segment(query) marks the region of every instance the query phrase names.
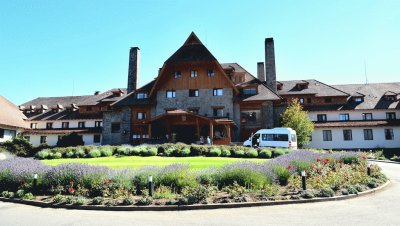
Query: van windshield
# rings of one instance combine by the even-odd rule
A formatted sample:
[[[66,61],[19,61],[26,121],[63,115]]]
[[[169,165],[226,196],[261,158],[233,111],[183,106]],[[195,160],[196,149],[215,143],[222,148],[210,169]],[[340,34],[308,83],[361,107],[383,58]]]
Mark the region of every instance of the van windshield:
[[[296,134],[292,134],[291,137],[291,141],[293,142],[297,142],[297,139]]]
[[[288,134],[262,134],[262,140],[265,141],[289,141],[289,137]]]

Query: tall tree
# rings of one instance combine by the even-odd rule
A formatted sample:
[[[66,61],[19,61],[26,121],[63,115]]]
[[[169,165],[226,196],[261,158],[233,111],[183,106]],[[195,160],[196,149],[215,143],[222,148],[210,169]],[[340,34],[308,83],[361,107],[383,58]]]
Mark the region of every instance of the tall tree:
[[[307,112],[303,110],[303,108],[298,99],[292,99],[287,108],[284,112],[281,117],[281,122],[283,127],[289,127],[295,130],[297,134],[297,142],[299,147],[302,147],[310,142],[310,138],[314,130],[314,125],[312,121],[308,117]]]

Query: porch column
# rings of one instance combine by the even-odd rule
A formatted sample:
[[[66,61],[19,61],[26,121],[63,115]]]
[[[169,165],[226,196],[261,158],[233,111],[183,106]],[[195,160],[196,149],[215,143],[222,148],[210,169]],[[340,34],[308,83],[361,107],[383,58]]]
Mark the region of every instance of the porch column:
[[[198,135],[197,139],[199,140],[200,138],[200,134],[199,121],[197,117],[196,119],[196,127],[197,137]]]
[[[210,136],[211,144],[213,144],[213,123],[211,120],[209,124],[210,130]]]
[[[151,123],[149,123],[148,126],[148,135],[150,140],[152,136],[151,135],[152,131],[151,130]]]
[[[230,141],[231,141],[231,134],[230,125],[226,125],[226,127],[227,135]]]

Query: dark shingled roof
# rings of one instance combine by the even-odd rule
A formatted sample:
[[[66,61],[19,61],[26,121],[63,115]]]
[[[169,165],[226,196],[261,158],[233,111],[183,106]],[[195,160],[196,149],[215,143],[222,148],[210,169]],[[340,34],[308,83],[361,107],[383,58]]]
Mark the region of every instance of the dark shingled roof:
[[[171,57],[166,60],[166,63],[176,63],[180,62],[199,61],[213,61],[217,59],[211,54],[211,53],[201,42],[195,34],[196,33],[192,32],[182,47],[179,48]]]
[[[314,94],[318,97],[344,96],[349,96],[349,94],[340,90],[340,89],[331,86],[316,80],[312,79],[308,80],[297,80],[283,81],[279,81],[282,85],[283,83],[282,90],[277,91],[279,95],[297,95],[310,94]],[[303,89],[299,89],[297,88],[297,84],[308,84],[308,88]]]
[[[18,108],[18,107],[9,101],[4,97],[0,95],[0,125],[10,126],[11,127],[24,128],[28,127],[24,120],[26,118],[23,114]]]
[[[388,120],[379,120],[375,121],[340,121],[320,122],[314,122],[314,126],[317,128],[336,127],[366,127],[385,126],[400,126],[400,120],[392,120],[394,121]]]
[[[24,134],[63,134],[70,133],[74,132],[82,134],[83,133],[90,133],[88,134],[96,133],[100,133],[102,132],[102,128],[100,127],[97,127],[93,128],[85,128],[81,129],[79,128],[63,129],[65,128],[57,129],[28,129],[24,130]]]
[[[102,119],[102,115],[101,113],[89,114],[80,114],[78,110],[74,111],[69,110],[65,109],[59,112],[55,112],[51,109],[50,109],[46,111],[42,113],[41,113],[37,111],[29,113],[25,113],[25,114],[28,119],[29,120],[33,121],[46,120],[68,120],[87,119]]]
[[[256,101],[275,100],[281,100],[281,98],[267,87],[264,83],[257,79],[253,79],[253,80],[243,83],[236,85],[239,87],[243,88],[248,87],[252,87],[257,86],[258,92],[257,94],[252,95],[248,95],[240,94],[238,97],[239,100],[244,101]]]
[[[152,104],[155,102],[150,99],[151,98],[141,99],[136,99],[136,95],[135,94],[139,92],[146,92],[149,94],[156,80],[153,80],[145,85],[134,91],[133,91],[119,100],[110,105],[114,107],[131,106],[140,106]]]
[[[85,100],[79,105],[96,105],[101,102],[114,102],[119,100],[126,96],[127,90],[126,88],[114,88],[100,94],[96,95],[92,95]],[[116,96],[112,93],[119,93],[117,92],[121,92],[122,95],[120,96]]]
[[[388,100],[384,97],[385,93],[390,92],[389,94],[394,93],[400,94],[400,82],[395,82],[393,83],[382,83],[360,84],[333,85],[336,88],[342,90],[346,92],[355,97],[361,94],[365,95],[364,96],[364,101],[359,103],[351,102],[344,106],[343,105],[343,110],[353,110],[376,109],[400,109],[400,101],[396,100],[392,101]]]
[[[222,63],[221,65],[223,69],[227,69],[232,68],[234,69],[234,72],[240,72],[245,73],[245,82],[252,81],[250,80],[256,79],[256,78],[241,66],[237,63]]]
[[[80,105],[86,100],[91,97],[91,95],[88,95],[84,96],[72,96],[52,97],[39,97],[30,101],[27,102],[19,106],[25,106],[23,107],[29,108],[29,106],[33,105],[37,107],[40,107],[41,105],[45,105],[49,107],[50,108],[56,107],[57,104],[61,104],[64,108],[69,106],[73,103],[78,105],[79,106]]]

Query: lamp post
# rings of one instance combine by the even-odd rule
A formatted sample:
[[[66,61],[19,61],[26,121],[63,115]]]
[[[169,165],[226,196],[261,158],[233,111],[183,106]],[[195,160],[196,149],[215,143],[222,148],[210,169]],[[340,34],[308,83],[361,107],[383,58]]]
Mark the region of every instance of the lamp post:
[[[152,197],[153,195],[153,176],[148,176],[149,188],[149,196]]]
[[[303,169],[303,171],[301,171],[302,183],[302,187],[305,192],[306,188],[306,173]]]
[[[367,175],[370,176],[371,174],[371,163],[368,163],[367,168]]]
[[[37,193],[37,189],[38,179],[38,174],[35,173],[33,176],[33,187],[32,188],[34,193]]]

